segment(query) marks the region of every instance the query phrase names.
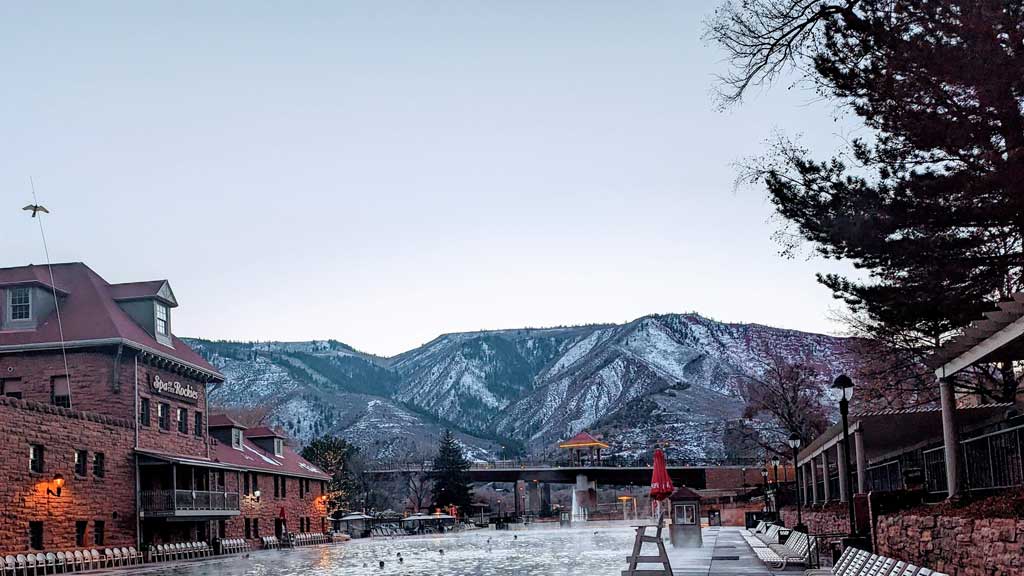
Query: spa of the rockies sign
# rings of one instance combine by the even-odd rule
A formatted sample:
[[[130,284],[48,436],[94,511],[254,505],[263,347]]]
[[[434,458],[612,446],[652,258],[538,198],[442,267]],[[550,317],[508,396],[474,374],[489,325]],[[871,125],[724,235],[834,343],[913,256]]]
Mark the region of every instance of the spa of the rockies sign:
[[[163,381],[159,375],[153,375],[152,386],[155,391],[160,394],[172,396],[192,402],[197,402],[199,397],[199,391],[190,383],[183,384],[177,381],[171,382]]]

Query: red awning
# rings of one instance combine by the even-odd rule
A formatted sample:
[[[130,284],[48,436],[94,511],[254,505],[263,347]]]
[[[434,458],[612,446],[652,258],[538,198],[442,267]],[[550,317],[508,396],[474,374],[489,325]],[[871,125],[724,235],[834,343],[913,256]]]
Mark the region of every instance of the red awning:
[[[654,462],[650,494],[651,498],[659,501],[667,497],[673,493],[674,489],[671,479],[667,471],[665,457],[663,452],[660,448],[655,450],[654,455]]]

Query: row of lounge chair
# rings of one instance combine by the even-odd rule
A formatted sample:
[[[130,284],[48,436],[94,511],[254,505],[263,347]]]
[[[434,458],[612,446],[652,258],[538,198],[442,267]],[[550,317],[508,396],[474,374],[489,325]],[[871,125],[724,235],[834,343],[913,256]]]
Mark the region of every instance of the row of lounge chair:
[[[213,554],[213,549],[204,541],[194,542],[166,544],[156,544],[149,547],[148,553],[150,562],[164,561],[205,557],[209,556]]]
[[[15,576],[40,575],[72,572],[102,568],[142,564],[143,556],[133,547],[125,548],[106,548],[102,554],[96,549],[10,555],[0,558],[0,567],[5,576]]]
[[[250,546],[247,540],[240,538],[234,538],[230,539],[222,539],[220,542],[220,554],[229,554],[247,552],[250,550]]]
[[[292,546],[304,546],[326,544],[331,542],[328,536],[322,533],[297,533],[292,536]]]
[[[847,547],[835,565],[828,569],[814,569],[804,571],[805,576],[948,576],[948,575],[901,561],[867,552],[853,547]]]
[[[781,526],[761,521],[753,531],[744,533],[744,538],[758,557],[773,569],[784,570],[788,564],[802,564],[806,566],[816,552],[816,539],[803,532],[791,530],[783,543],[779,543]],[[833,568],[805,570],[804,576],[948,576],[948,575],[883,556],[876,555],[853,547],[847,547]]]
[[[279,539],[275,536],[262,536],[261,539],[262,549],[279,549],[281,545]]]
[[[757,528],[763,528],[763,533],[756,530],[749,535],[745,534],[744,537],[758,558],[774,569],[783,570],[788,564],[800,564],[807,565],[810,557],[816,552],[816,541],[803,532],[791,531],[783,544],[779,542],[779,534],[780,528],[773,524],[766,527],[761,526]]]

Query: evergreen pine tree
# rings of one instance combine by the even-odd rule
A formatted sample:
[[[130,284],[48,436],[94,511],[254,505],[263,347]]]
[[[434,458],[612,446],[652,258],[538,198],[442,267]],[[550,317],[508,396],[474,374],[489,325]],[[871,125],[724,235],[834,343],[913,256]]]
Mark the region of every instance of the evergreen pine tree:
[[[358,448],[340,437],[326,435],[310,442],[301,452],[301,456],[331,476],[331,480],[328,484],[327,501],[329,513],[335,510],[343,510],[352,508],[352,500],[359,491],[359,483],[352,470],[352,463],[358,453]]]
[[[434,460],[431,478],[433,482],[433,498],[435,506],[444,509],[452,504],[465,514],[469,511],[471,503],[470,484],[468,471],[470,466],[453,434],[450,429],[446,429],[440,440],[438,453]]]

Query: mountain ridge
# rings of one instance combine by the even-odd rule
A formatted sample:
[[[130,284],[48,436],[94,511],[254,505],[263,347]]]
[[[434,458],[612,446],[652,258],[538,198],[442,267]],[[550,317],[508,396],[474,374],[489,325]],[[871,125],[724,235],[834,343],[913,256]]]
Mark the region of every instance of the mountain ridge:
[[[641,453],[653,441],[667,436],[676,443],[676,456],[695,460],[731,457],[728,427],[740,425],[743,401],[740,379],[758,374],[772,354],[808,363],[827,376],[849,368],[847,338],[755,324],[724,323],[691,312],[682,314],[649,314],[622,324],[605,323],[539,328],[512,328],[445,333],[420,346],[389,357],[375,356],[334,340],[287,342],[236,342],[187,339],[227,376],[224,386],[211,393],[211,401],[233,407],[244,405],[235,395],[252,396],[271,407],[270,419],[303,441],[325,432],[347,435],[378,457],[401,458],[424,452],[443,426],[454,426],[473,457],[485,458],[513,451],[550,456],[556,441],[585,428],[616,435],[613,451],[626,455]],[[390,425],[389,419],[403,420],[414,433],[406,433]]]

